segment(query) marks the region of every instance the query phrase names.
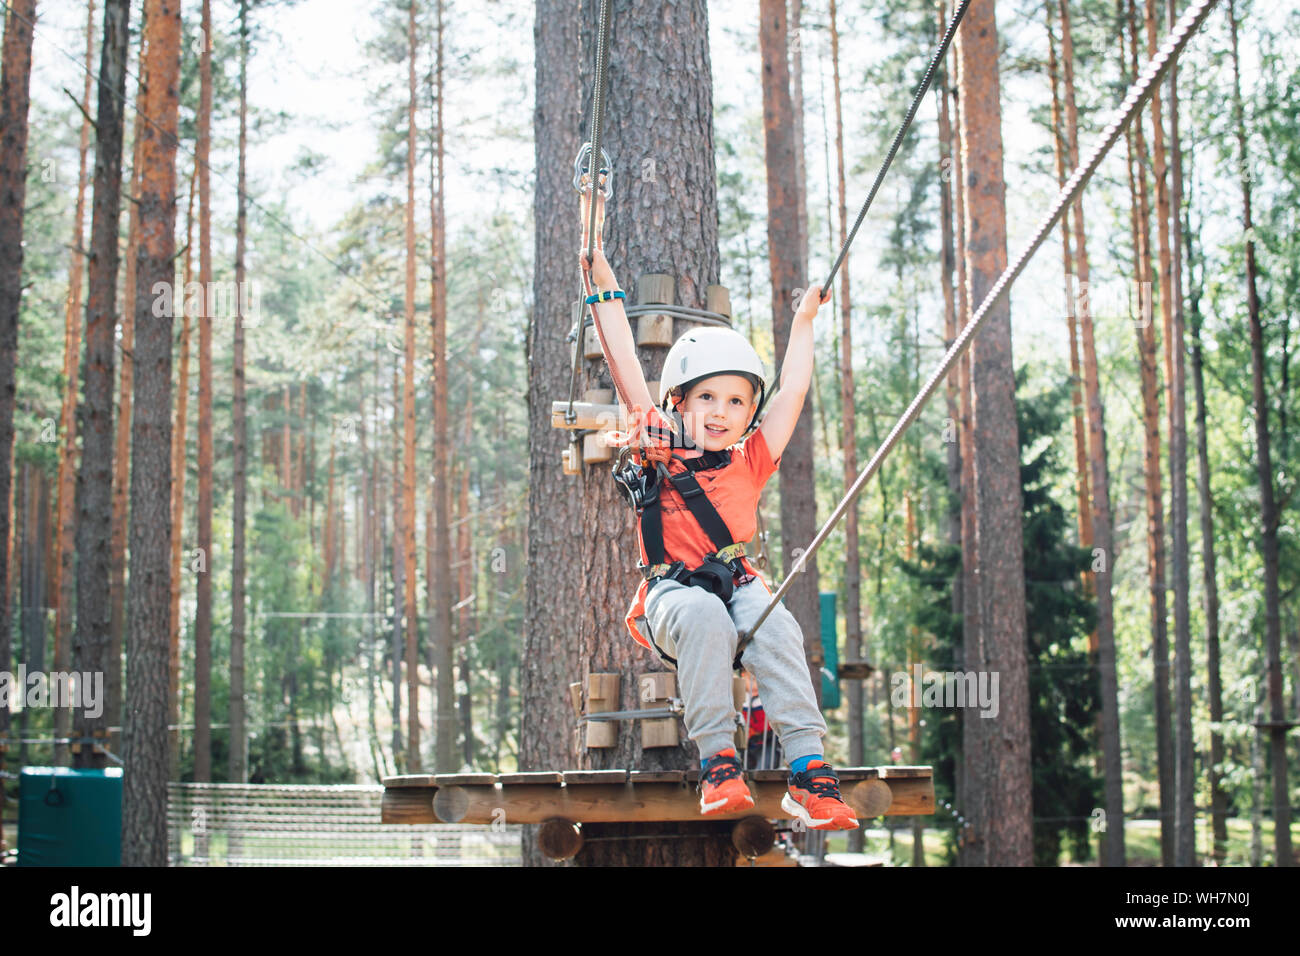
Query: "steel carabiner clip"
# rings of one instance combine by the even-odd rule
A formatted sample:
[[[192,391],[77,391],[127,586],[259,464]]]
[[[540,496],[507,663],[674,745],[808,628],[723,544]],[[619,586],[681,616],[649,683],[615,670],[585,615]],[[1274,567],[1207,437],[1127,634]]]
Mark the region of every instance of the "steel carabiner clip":
[[[587,164],[592,150],[592,144],[588,142],[583,145],[574,161],[574,169],[573,184],[575,191],[582,193],[586,191],[585,178],[588,186],[591,182],[590,171]],[[603,193],[607,202],[612,198],[612,162],[607,151],[602,146],[601,151],[602,167],[599,171],[603,181]]]

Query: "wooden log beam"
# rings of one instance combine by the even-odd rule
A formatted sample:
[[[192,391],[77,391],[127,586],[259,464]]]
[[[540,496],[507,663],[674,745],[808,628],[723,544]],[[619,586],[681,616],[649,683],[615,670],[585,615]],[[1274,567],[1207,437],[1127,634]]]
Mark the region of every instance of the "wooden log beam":
[[[613,404],[602,404],[587,402],[574,402],[573,409],[576,419],[572,422],[565,421],[569,405],[567,401],[554,401],[552,405],[552,427],[564,429],[593,429],[601,431],[626,428],[626,419],[621,405]]]
[[[550,775],[545,782],[480,782],[486,775],[427,776],[388,778],[382,805],[382,822],[397,824],[469,823],[543,823],[554,816],[577,822],[700,821],[698,797],[693,786],[682,780],[652,778],[659,776],[606,771],[565,773],[562,787]],[[934,792],[930,768],[852,768],[839,771],[844,795],[863,819],[883,815],[928,815],[934,813]],[[732,821],[753,815],[774,819],[787,817],[779,805],[787,787],[783,771],[751,773],[749,783],[757,804],[753,809],[715,818]]]

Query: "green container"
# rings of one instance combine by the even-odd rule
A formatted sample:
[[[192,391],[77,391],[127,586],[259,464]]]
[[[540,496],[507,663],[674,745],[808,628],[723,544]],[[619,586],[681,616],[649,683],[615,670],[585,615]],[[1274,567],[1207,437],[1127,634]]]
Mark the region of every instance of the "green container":
[[[20,774],[19,801],[18,866],[121,866],[122,770],[118,768],[95,770],[54,767],[23,767]]]
[[[836,610],[836,592],[820,592],[821,625],[821,637],[824,659],[822,674],[822,709],[833,709],[840,706],[841,700],[838,678],[838,636]]]

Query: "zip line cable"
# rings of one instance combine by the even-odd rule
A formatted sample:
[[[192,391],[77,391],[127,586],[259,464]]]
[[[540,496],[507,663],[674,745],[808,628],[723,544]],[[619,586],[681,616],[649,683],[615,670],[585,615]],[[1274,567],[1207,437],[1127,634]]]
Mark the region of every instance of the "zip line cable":
[[[808,547],[800,556],[755,623],[740,635],[737,658],[775,607],[792,586],[796,575],[803,571],[807,560],[814,555],[905,431],[916,419],[938,386],[968,347],[981,325],[1018,277],[1067,208],[1076,198],[1120,136],[1150,96],[1155,87],[1216,5],[1219,0],[1195,0],[1175,25],[1129,90],[1116,115],[1104,130],[1101,140],[1061,188],[1051,208],[1037,228],[1028,245],[998,279],[971,319],[948,350],[942,362],[893,427],[885,440]]]

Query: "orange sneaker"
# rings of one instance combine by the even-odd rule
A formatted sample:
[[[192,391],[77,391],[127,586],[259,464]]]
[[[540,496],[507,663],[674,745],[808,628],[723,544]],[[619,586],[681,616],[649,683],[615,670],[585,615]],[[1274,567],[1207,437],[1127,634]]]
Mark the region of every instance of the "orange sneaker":
[[[813,761],[803,773],[791,772],[788,782],[788,793],[782,797],[782,809],[794,817],[802,820],[809,829],[829,830],[856,829],[859,825],[853,810],[843,801],[838,784],[838,776],[830,765],[822,761]]]
[[[700,783],[701,798],[700,803],[702,815],[724,814],[754,808],[754,800],[743,778],[741,765],[733,748],[728,748],[709,759],[702,773]]]

